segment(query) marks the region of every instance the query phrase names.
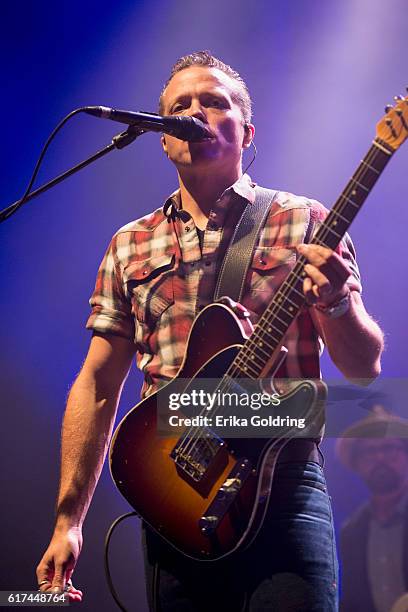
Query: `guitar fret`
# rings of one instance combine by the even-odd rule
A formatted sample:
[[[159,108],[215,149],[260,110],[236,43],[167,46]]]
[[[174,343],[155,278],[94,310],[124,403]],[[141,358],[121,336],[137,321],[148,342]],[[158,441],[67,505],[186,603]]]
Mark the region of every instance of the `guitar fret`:
[[[383,152],[390,156],[394,153],[393,152],[387,149],[383,146],[378,142],[379,141],[374,140],[372,142],[374,146],[375,146]]]
[[[288,301],[294,308],[298,309],[301,307],[302,303],[299,304],[294,301],[287,295],[284,299]],[[300,294],[302,298],[304,297],[303,293]]]
[[[275,345],[279,344],[280,340],[280,339],[276,337],[272,334],[273,329],[270,325],[266,330],[263,326],[262,328],[262,324],[259,324],[258,326],[260,330],[270,338],[271,338]],[[271,348],[274,349],[274,347],[272,344]],[[265,321],[265,324],[267,324],[267,321]],[[270,329],[271,331],[268,330]]]
[[[298,294],[298,295],[304,299],[304,294],[299,291],[294,287],[292,289],[293,293],[294,292]],[[322,246],[326,246],[322,243],[320,243],[324,245]]]
[[[274,344],[272,344],[267,341],[263,338],[262,337],[262,342],[264,343],[267,348],[268,346],[269,351],[273,352],[276,348],[278,341],[277,339],[276,339]],[[268,357],[270,354],[271,353],[268,353]],[[261,331],[263,331],[262,329]],[[268,335],[267,337],[269,337]]]
[[[237,359],[237,364],[242,372],[244,373],[244,377],[248,376],[248,377],[256,379],[258,377],[256,371],[252,372],[250,370],[243,359]]]
[[[339,234],[328,225],[325,223],[323,227],[332,233],[338,238],[341,239],[343,235]]]
[[[281,334],[285,332],[287,328],[287,324],[282,322],[278,319],[275,319],[274,316],[269,320],[269,327],[266,329],[274,329],[279,337]]]
[[[234,370],[239,370],[240,373],[241,371],[241,376],[236,376],[235,378],[243,378],[249,375],[245,372],[244,371],[239,365],[238,366],[234,360],[233,364],[230,365],[236,369]],[[234,378],[233,374],[232,370],[231,372],[228,370],[227,374],[233,378]],[[252,378],[251,376],[250,378]]]
[[[251,338],[248,341],[248,348],[253,351],[257,351],[257,350],[262,352],[268,357],[269,357],[269,353],[268,352],[264,350],[263,346],[266,344],[271,350],[273,347],[269,345],[269,344],[262,340],[259,341],[255,339],[253,340],[252,341]],[[258,343],[260,342],[261,344]]]
[[[286,313],[289,317],[293,317],[293,313],[294,309],[293,305],[287,307],[280,303],[280,309]],[[295,304],[288,298],[287,299],[290,303],[291,301],[291,304]],[[297,306],[296,307],[297,309]]]
[[[256,327],[257,330],[261,330],[263,334],[267,335],[268,339],[269,337],[275,345],[275,347],[272,345],[273,350],[275,348],[278,343],[279,345],[280,339],[273,334],[274,330],[268,319],[265,310],[265,319],[262,324],[258,322],[258,323]],[[263,326],[267,326],[266,328]]]
[[[273,315],[274,320],[276,319],[285,325],[285,328],[288,324],[287,321],[285,321],[282,319],[276,314]]]
[[[257,325],[254,332],[248,340],[248,343],[256,346],[263,350],[263,346],[270,350],[275,350],[278,339],[275,339],[262,328],[261,326]],[[268,342],[269,338],[272,338],[273,342],[272,343]],[[265,353],[268,355],[270,353]]]
[[[273,332],[275,331],[275,327],[274,325],[275,321],[276,313],[273,309],[269,311],[265,311],[265,322],[267,325],[267,327],[262,328],[264,332],[272,336],[273,338]],[[288,323],[282,320],[280,321],[286,326],[287,324]],[[276,328],[277,333],[278,331],[279,333],[279,328]],[[278,338],[274,338],[275,341],[278,341]]]
[[[350,220],[348,219],[338,212],[336,210],[332,209],[330,213],[339,217],[345,222],[348,224],[350,223]]]
[[[293,278],[297,279],[299,281],[303,282],[303,278],[307,275],[306,274],[303,270],[301,273],[301,275],[300,275],[294,271],[294,268],[291,273],[292,277]]]
[[[242,371],[244,372],[245,376],[250,376],[251,378],[249,370],[252,370],[252,373],[255,374],[254,379],[257,379],[258,377],[257,371],[252,368],[245,362],[244,358],[240,356],[239,352],[235,360]]]
[[[273,332],[275,332],[275,328],[272,325],[270,320],[266,320],[265,323],[267,326],[266,328],[261,326],[259,326],[263,333],[267,335],[267,337],[271,339],[272,343],[272,349],[274,350],[281,340],[282,338],[282,333],[286,332],[286,327],[281,333],[279,329],[278,331],[277,329],[278,335],[277,337]],[[279,331],[281,335],[279,337]]]
[[[368,193],[371,190],[369,189],[364,185],[355,179],[352,179],[352,181]]]
[[[343,194],[339,197],[346,199],[345,200],[355,207],[359,209],[360,207],[360,205],[359,205],[352,200],[348,197]]]
[[[260,360],[261,366],[264,362],[260,356],[254,351],[249,348],[246,345],[243,351],[246,351],[245,358],[252,366],[259,367],[259,364],[256,362]]]
[[[378,175],[380,175],[380,171],[379,171],[367,162],[363,160],[361,160],[361,164],[363,164],[371,170]]]

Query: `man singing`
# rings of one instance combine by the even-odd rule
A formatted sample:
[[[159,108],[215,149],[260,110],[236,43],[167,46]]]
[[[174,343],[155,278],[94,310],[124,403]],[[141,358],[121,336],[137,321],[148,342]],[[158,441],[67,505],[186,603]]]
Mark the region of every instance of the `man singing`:
[[[145,377],[141,397],[145,397],[177,374],[183,358],[187,336],[195,316],[212,299],[219,269],[237,220],[236,209],[244,201],[253,204],[257,187],[242,170],[242,152],[251,145],[255,130],[251,120],[251,101],[246,85],[237,72],[205,51],[183,57],[175,64],[160,97],[160,114],[175,116],[193,116],[205,124],[212,138],[192,144],[167,135],[162,137],[163,151],[176,168],[179,186],[162,207],[116,232],[101,264],[91,302],[92,310],[87,326],[94,331],[86,360],[71,390],[63,422],[61,478],[54,535],[36,571],[40,590],[63,589],[73,573],[82,545],[82,526],[105,458],[121,391],[134,356]],[[327,494],[318,445],[297,438],[288,443],[277,464],[270,508],[260,533],[250,547],[213,563],[204,563],[184,557],[146,527],[144,531],[148,600],[152,611],[273,610],[331,611],[337,609],[337,564],[330,502]],[[259,236],[245,284],[242,302],[255,324],[301,253],[308,261],[303,287],[307,303],[288,331],[283,342],[288,349],[284,376],[296,378],[320,378],[319,347],[323,339],[335,364],[348,379],[374,379],[379,373],[383,345],[382,332],[366,312],[360,296],[361,286],[350,238],[345,237],[336,253],[319,245],[305,244],[328,212],[317,201],[278,191]],[[81,600],[82,593],[71,586],[70,598]]]

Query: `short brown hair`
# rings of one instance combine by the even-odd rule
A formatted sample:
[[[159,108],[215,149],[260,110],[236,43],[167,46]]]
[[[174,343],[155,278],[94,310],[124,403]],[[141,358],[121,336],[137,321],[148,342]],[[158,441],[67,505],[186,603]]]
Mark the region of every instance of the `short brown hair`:
[[[219,69],[236,82],[237,86],[232,95],[232,100],[240,107],[245,123],[250,122],[252,114],[252,101],[246,83],[239,74],[233,68],[214,56],[208,51],[198,51],[182,57],[178,59],[171,69],[170,75],[163,88],[159,100],[159,113],[163,115],[163,96],[168,85],[175,74],[187,68],[194,66],[200,66]]]

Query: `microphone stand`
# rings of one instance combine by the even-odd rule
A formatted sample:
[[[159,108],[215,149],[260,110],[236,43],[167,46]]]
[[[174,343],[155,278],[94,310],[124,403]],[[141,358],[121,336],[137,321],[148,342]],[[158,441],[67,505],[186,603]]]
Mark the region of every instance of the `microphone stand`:
[[[70,169],[51,180],[35,190],[29,193],[25,198],[18,200],[0,212],[0,223],[4,221],[12,215],[21,205],[43,193],[64,180],[108,153],[114,149],[121,149],[129,145],[137,138],[147,131],[134,125],[130,125],[127,130],[113,137],[111,143],[87,159],[74,166]]]

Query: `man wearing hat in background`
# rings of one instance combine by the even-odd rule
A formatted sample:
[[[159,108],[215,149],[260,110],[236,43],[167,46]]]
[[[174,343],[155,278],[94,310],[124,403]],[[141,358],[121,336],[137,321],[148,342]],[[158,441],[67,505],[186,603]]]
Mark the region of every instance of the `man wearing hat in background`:
[[[378,404],[368,417],[350,426],[337,441],[336,451],[341,462],[354,471],[363,479],[370,492],[370,499],[356,510],[342,527],[340,541],[342,568],[342,587],[341,608],[342,612],[354,612],[359,609],[368,612],[390,612],[396,602],[408,589],[408,421],[389,413]]]

